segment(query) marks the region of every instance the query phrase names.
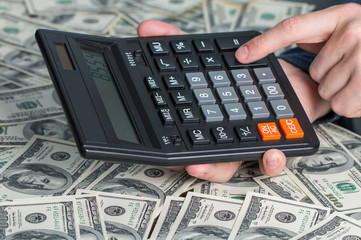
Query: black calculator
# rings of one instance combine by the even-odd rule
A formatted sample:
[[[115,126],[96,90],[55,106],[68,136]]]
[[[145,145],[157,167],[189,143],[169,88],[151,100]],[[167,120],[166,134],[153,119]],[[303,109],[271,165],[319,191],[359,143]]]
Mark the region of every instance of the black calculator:
[[[122,38],[115,38],[39,29],[36,33],[37,40],[76,140],[80,152],[85,158],[123,162],[132,162],[168,166],[236,161],[259,160],[265,151],[274,148],[280,149],[288,156],[308,155],[314,153],[319,148],[319,141],[292,87],[273,53],[252,64],[240,64],[235,57],[235,50],[244,43],[260,33],[253,31],[169,36]]]

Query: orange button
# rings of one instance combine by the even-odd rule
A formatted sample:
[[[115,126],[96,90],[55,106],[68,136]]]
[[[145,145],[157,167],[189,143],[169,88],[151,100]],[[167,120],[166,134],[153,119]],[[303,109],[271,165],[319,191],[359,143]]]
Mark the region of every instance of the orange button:
[[[291,138],[302,138],[304,137],[304,133],[296,118],[292,118],[288,119],[281,119],[279,122],[279,123],[284,134],[286,138],[290,139]]]
[[[276,140],[281,138],[281,135],[275,123],[274,122],[271,122],[267,123],[259,123],[257,126],[257,128],[263,140]]]

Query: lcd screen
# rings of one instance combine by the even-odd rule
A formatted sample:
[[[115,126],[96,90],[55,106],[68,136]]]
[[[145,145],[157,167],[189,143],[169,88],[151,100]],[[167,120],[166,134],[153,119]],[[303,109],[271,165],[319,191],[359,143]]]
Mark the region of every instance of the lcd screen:
[[[108,115],[116,135],[118,139],[130,142],[136,143],[140,143],[140,141],[130,117],[122,99],[119,95],[115,81],[110,72],[104,57],[103,54],[98,53],[87,50],[82,49],[82,52],[96,87],[103,102],[103,104]]]

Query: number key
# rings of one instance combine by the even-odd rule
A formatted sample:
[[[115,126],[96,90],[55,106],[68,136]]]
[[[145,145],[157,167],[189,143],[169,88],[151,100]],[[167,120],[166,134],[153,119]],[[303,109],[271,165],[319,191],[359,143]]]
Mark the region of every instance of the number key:
[[[216,102],[216,100],[210,88],[207,88],[203,89],[194,89],[194,91],[193,91],[199,105],[208,104],[215,104]]]
[[[208,73],[209,77],[212,82],[214,87],[226,86],[230,86],[230,81],[225,71],[212,71]]]
[[[260,101],[261,99],[262,98],[258,89],[255,85],[251,85],[247,86],[240,86],[239,89],[243,98],[243,99],[245,102],[256,101]]]
[[[238,69],[236,70],[231,70],[231,73],[233,78],[236,83],[237,86],[244,85],[251,85],[253,83],[253,79],[250,74],[248,70],[246,69]]]
[[[224,109],[229,120],[242,120],[247,118],[247,115],[242,105],[243,104],[237,103],[227,103],[229,104],[224,104]]]
[[[206,122],[219,122],[223,121],[223,115],[218,105],[202,105],[201,108],[202,112]]]

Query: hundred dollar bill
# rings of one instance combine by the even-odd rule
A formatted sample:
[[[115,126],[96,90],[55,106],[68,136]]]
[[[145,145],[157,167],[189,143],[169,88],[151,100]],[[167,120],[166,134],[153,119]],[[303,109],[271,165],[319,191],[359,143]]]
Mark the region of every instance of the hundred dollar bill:
[[[35,53],[39,54],[39,49],[34,34],[37,29],[42,27],[46,28],[43,26],[31,23],[13,15],[10,15],[0,11],[0,41],[14,45],[19,47],[24,48]]]
[[[196,178],[189,176],[186,171],[177,171],[157,166],[129,163],[121,163],[113,166],[95,181],[86,188],[97,191],[117,193],[131,195],[148,197],[160,199],[160,203],[163,204],[166,196],[177,196],[186,191],[189,186]]]
[[[84,195],[78,195],[74,197],[76,197],[75,204],[75,211],[77,211],[78,215],[79,222],[80,234],[82,240],[87,240],[92,239],[103,240],[108,239],[106,231],[105,224],[101,211],[99,203],[100,203],[99,199],[97,194],[88,194]]]
[[[241,166],[232,177],[230,180],[224,183],[208,182],[205,181],[197,184],[198,185],[193,186],[194,192],[198,192],[200,193],[231,198],[241,198],[245,196],[248,191],[252,191],[259,192],[260,190],[260,185],[254,181],[254,177],[263,175],[260,170],[258,164],[250,163],[251,164],[246,164]]]
[[[235,21],[236,23],[233,30],[244,30],[248,29],[253,30],[264,31],[274,26],[283,20],[287,18],[305,13],[311,11],[314,7],[314,5],[302,2],[286,1],[277,1],[260,0],[256,1],[250,1],[247,6],[243,14],[240,15],[241,20],[239,19]]]
[[[361,166],[355,158],[349,154],[348,150],[336,139],[329,134],[322,126],[319,125],[314,127],[320,141],[320,149],[314,155],[292,158],[287,160],[285,171],[296,184],[311,198],[314,203],[329,207],[334,211],[338,211],[342,212],[347,211],[361,209],[360,204],[355,199],[361,198]]]
[[[107,193],[98,193],[102,212],[105,223],[108,239],[133,239],[140,240],[147,239],[153,223],[154,219],[159,207],[159,199],[117,194]],[[91,194],[97,192],[79,189],[76,194]]]
[[[347,211],[343,212],[343,214],[356,220],[360,222],[361,222],[361,209],[359,210],[355,210]]]
[[[125,1],[121,0],[106,1],[98,0],[75,0],[69,1],[47,0],[24,0],[29,13],[32,15],[48,15],[57,14],[60,12],[64,13],[85,12],[106,12],[118,10],[123,11],[129,11],[134,8],[131,4]]]
[[[111,163],[112,162],[99,161],[95,167],[89,172],[79,182],[70,189],[67,192],[68,195],[74,195],[78,189],[85,189],[95,181],[105,172],[111,167],[115,164]]]
[[[22,2],[10,1],[1,1],[0,4],[0,12],[4,12],[9,14],[19,16],[23,15],[27,15],[27,10],[25,6]]]
[[[11,66],[15,69],[16,68],[24,71],[24,70],[35,75],[36,76],[50,80],[49,74],[44,61],[42,57],[36,54],[20,49],[10,47],[7,45],[0,44],[0,62],[6,65]]]
[[[124,15],[121,15],[121,16],[117,23],[110,29],[109,34],[109,35],[119,37],[133,37],[137,36],[137,24],[132,22],[129,18]]]
[[[340,141],[342,145],[346,147],[349,152],[360,162],[361,162],[361,136],[353,132],[339,126],[335,124],[330,123],[322,126],[323,128],[328,133],[332,135]]]
[[[65,117],[63,116],[61,117],[55,118],[36,121],[23,124],[12,125],[0,127],[0,147],[15,147],[24,145],[31,139],[33,135],[39,135],[46,136],[62,140],[74,141],[70,128]]]
[[[74,206],[74,198],[42,198],[16,202],[6,202],[0,203],[0,239],[13,240],[44,239],[58,239],[71,240],[80,239],[78,216]]]
[[[19,17],[23,20],[33,24],[40,24],[45,27],[53,29],[61,30],[66,31],[74,31],[87,33],[100,34],[106,34],[113,25],[117,22],[119,18],[119,14],[115,12],[103,13],[94,13],[96,12],[88,13],[79,13],[68,14],[64,14],[60,15],[59,14],[48,16],[43,16],[35,18],[23,17]]]
[[[0,92],[4,92],[22,88],[23,87],[19,85],[10,81],[3,79],[0,77]]]
[[[269,193],[274,196],[276,196],[281,197],[286,199],[298,201],[306,203],[314,204],[312,200],[295,184],[285,172],[283,172],[277,176],[272,177],[264,175],[256,177],[252,179],[259,184],[261,186]]]
[[[57,196],[62,194],[80,179],[96,164],[96,161],[87,160],[81,157],[74,143],[54,139],[45,137],[35,136],[6,164],[6,166],[0,169],[0,202],[8,200],[12,200],[22,198],[28,198],[36,196]]]
[[[134,6],[139,7],[152,9],[154,11],[162,11],[170,15],[179,15],[197,6],[202,3],[202,0],[192,0],[194,1],[180,0],[175,1],[173,0],[155,0],[151,1],[145,0],[140,0],[136,1],[126,0],[129,2],[133,4]]]
[[[180,197],[168,196],[165,201],[162,207],[162,210],[153,229],[151,237],[148,239],[155,240],[167,240],[167,236],[169,232],[169,230],[172,226],[180,211],[182,205],[184,201],[184,197]]]
[[[204,18],[203,7],[201,3],[199,6],[195,6],[195,7],[179,15],[182,19],[188,19],[190,22],[186,28],[188,29],[185,31],[192,33],[202,33],[206,32],[205,27],[205,22]]]
[[[0,108],[2,111],[0,118],[0,126],[17,124],[29,122],[61,116],[64,114],[62,107],[54,88],[53,85],[45,85],[41,86],[5,92],[0,93]]]
[[[49,84],[50,80],[42,78],[30,73],[30,72],[25,71],[22,69],[14,67],[11,65],[5,65],[1,63],[0,64],[0,80],[2,81],[6,81],[7,83],[12,85],[7,85],[7,90],[12,90],[19,89],[27,87],[34,87],[41,86],[45,84]],[[4,92],[5,88],[1,90],[0,91],[0,92]]]
[[[203,12],[205,20],[207,32],[222,32],[231,30],[232,26],[239,17],[242,12],[243,5],[219,0],[204,0],[203,3]]]
[[[173,25],[186,32],[194,33],[195,32],[200,32],[204,31],[204,27],[203,24],[200,24],[195,21],[192,20],[194,19],[187,14],[186,14],[184,18],[181,14],[181,16],[176,16],[162,13],[158,12],[150,11],[149,10],[144,8],[141,7],[137,8],[133,11],[129,12],[125,12],[123,13],[127,18],[130,22],[133,22],[138,24],[147,19],[150,19],[162,21]],[[191,15],[195,17],[198,15]],[[186,17],[190,17],[191,18],[186,18]]]
[[[302,203],[281,198],[257,193],[249,192],[246,197],[241,210],[235,222],[229,239],[250,239],[258,237],[258,239],[288,239],[307,230],[310,227],[325,219],[328,215],[330,210],[328,208],[309,204]]]
[[[314,240],[327,239],[344,239],[342,240],[351,239],[361,239],[361,223],[351,218],[339,213],[335,212],[329,216],[321,222],[313,226],[309,229],[303,233],[299,235],[292,238],[291,240],[309,240],[316,239]]]
[[[13,157],[15,156],[19,149],[15,148],[0,148],[0,169],[3,168],[7,167],[6,166]]]
[[[175,221],[168,234],[166,239],[228,239],[231,230],[237,218],[238,213],[242,205],[242,201],[228,198],[218,197],[202,194],[189,192]]]

